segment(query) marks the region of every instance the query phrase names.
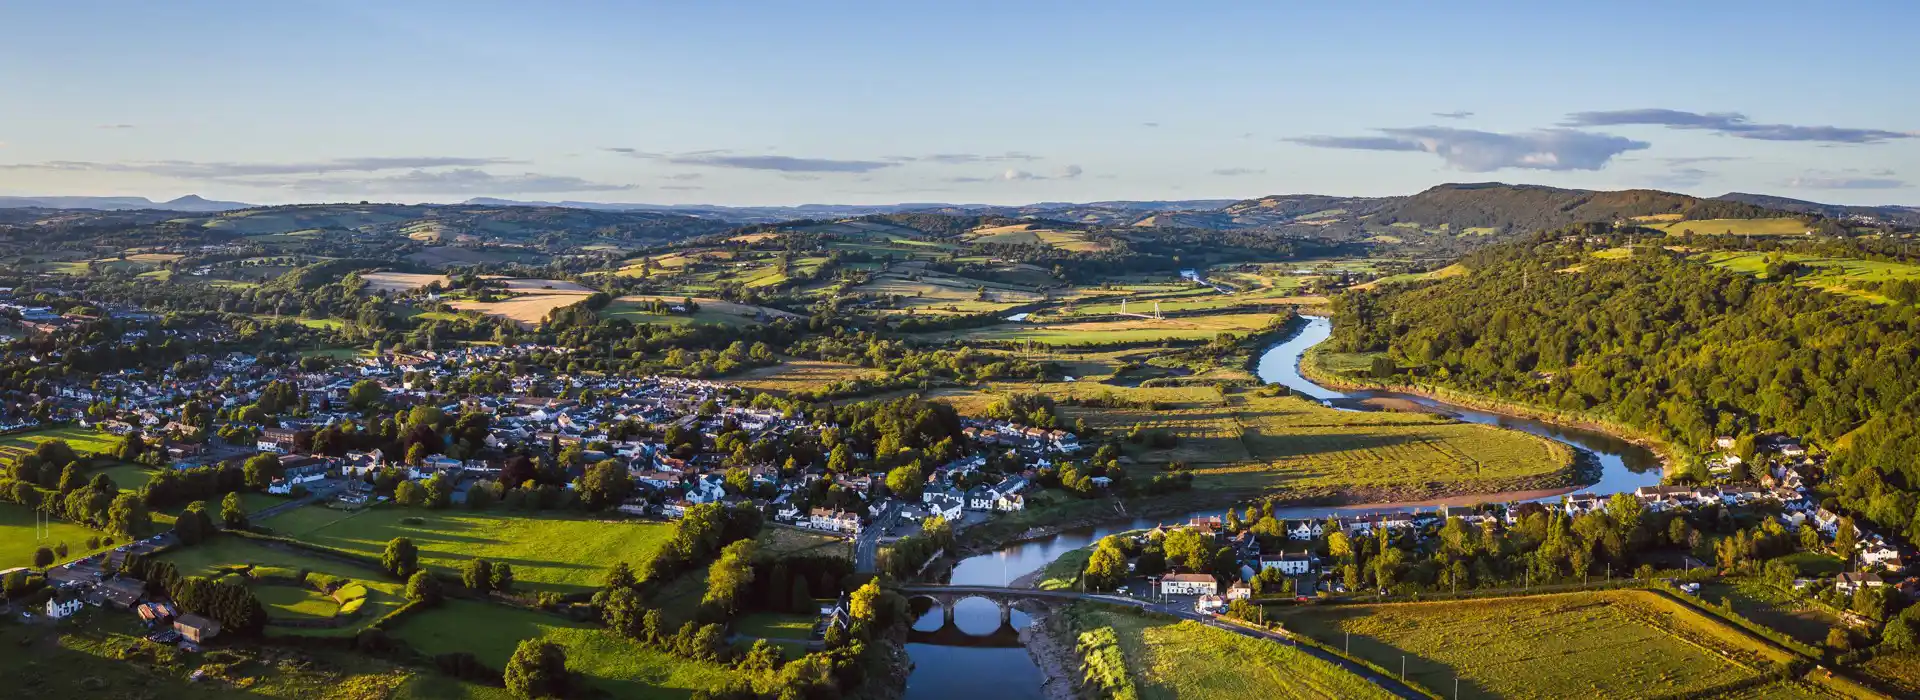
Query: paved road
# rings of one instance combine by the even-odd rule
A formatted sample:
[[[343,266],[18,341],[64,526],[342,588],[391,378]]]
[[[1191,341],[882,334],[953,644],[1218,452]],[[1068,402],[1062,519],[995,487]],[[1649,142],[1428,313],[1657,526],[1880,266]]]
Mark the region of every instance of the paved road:
[[[971,595],[1048,600],[1084,600],[1132,606],[1144,610],[1166,614],[1244,636],[1287,644],[1309,655],[1336,665],[1399,697],[1411,700],[1422,700],[1426,697],[1395,678],[1380,674],[1371,669],[1314,646],[1299,644],[1291,634],[1229,623],[1194,611],[1190,602],[1156,602],[1121,595],[989,586],[918,584],[898,587],[899,592],[910,594],[940,594]]]
[[[876,569],[880,535],[890,529],[897,518],[902,506],[898,501],[889,500],[886,509],[854,539],[856,543],[855,550],[856,572],[863,573],[873,573]]]

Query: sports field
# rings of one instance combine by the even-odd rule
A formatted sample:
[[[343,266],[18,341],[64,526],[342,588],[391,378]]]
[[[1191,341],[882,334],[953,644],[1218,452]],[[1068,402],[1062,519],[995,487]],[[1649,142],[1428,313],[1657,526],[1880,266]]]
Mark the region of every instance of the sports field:
[[[29,450],[33,449],[38,443],[54,440],[63,440],[79,454],[112,452],[117,446],[120,438],[111,434],[90,428],[84,428],[76,426],[65,426],[12,434],[0,439],[0,446],[16,446]]]
[[[1090,666],[1110,671],[1114,660],[1113,647],[1117,647],[1128,680],[1142,700],[1202,699],[1239,700],[1249,699],[1392,698],[1391,694],[1357,676],[1288,645],[1239,635],[1191,621],[1158,620],[1134,613],[1079,605],[1069,612],[1082,652],[1091,655]]]
[[[602,521],[564,515],[411,509],[384,507],[349,513],[310,505],[263,522],[279,533],[305,541],[379,557],[389,541],[397,537],[410,537],[419,549],[422,563],[455,579],[467,560],[478,558],[511,564],[520,587],[529,591],[580,592],[599,587],[607,569],[620,560],[636,565],[660,547],[671,532],[669,524],[635,521]],[[423,524],[411,525],[400,522],[405,518],[420,518]]]
[[[1461,698],[1636,698],[1678,695],[1760,676],[1773,663],[1791,656],[1649,591],[1625,590],[1462,601],[1273,609],[1270,619],[1336,648],[1346,646],[1351,633],[1351,653],[1394,671],[1406,656],[1407,677],[1431,689],[1451,690],[1458,675]]]
[[[586,676],[589,684],[615,698],[683,700],[696,691],[716,689],[740,674],[723,666],[676,657],[616,635],[597,625],[577,622],[545,613],[463,600],[448,600],[440,607],[407,617],[389,631],[393,636],[429,656],[468,651],[489,668],[502,669],[521,640],[541,638],[565,647],[569,670]]]
[[[60,561],[78,558],[88,553],[85,543],[89,537],[98,537],[104,534],[84,526],[57,519],[52,522],[44,538],[35,538],[34,513],[31,509],[12,503],[0,503],[0,570],[32,565],[33,555],[38,548],[44,546],[51,548],[63,542],[69,547],[69,556]]]

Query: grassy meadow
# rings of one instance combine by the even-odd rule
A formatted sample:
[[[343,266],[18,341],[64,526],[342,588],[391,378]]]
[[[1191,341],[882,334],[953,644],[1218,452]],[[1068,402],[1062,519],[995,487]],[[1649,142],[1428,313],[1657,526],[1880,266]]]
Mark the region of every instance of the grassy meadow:
[[[408,536],[420,548],[422,564],[456,578],[467,560],[478,558],[509,563],[522,590],[573,593],[594,589],[603,581],[605,571],[618,561],[638,562],[663,545],[672,526],[653,522],[592,520],[569,515],[518,512],[500,513],[451,510],[431,511],[379,507],[351,513],[309,505],[264,522],[278,533],[325,546],[380,556],[391,539]],[[400,521],[406,518],[422,518],[422,525],[409,525]]]
[[[696,691],[716,689],[739,675],[721,665],[683,659],[641,645],[592,624],[577,622],[540,612],[463,600],[449,600],[437,608],[410,616],[391,628],[390,634],[428,656],[462,651],[471,653],[488,668],[501,669],[521,640],[542,638],[565,647],[569,670],[586,676],[588,685],[613,697],[646,700],[683,700]]]
[[[1110,630],[1129,679],[1142,700],[1202,699],[1239,700],[1247,699],[1392,698],[1389,693],[1357,676],[1288,645],[1239,635],[1195,622],[1152,618],[1135,613],[1079,605],[1068,613],[1083,639],[1105,636],[1098,631]]]
[[[1274,313],[1225,313],[1204,316],[1157,319],[1132,319],[1113,321],[1042,323],[1008,323],[982,328],[924,334],[924,339],[963,342],[1028,342],[1059,345],[1074,345],[1149,342],[1173,340],[1198,341],[1211,340],[1222,333],[1246,334],[1259,331],[1283,317]]]
[[[1276,609],[1269,619],[1336,648],[1346,645],[1351,634],[1351,653],[1388,669],[1398,669],[1405,655],[1408,678],[1429,688],[1450,689],[1458,676],[1461,696],[1468,698],[1638,698],[1689,693],[1756,677],[1789,655],[1656,594],[1644,591],[1626,590],[1459,601]]]
[[[1809,230],[1808,223],[1794,218],[1783,217],[1756,219],[1720,219],[1686,220],[1645,224],[1650,228],[1666,232],[1671,235],[1682,235],[1689,231],[1696,235],[1755,235],[1768,236],[1791,235],[1805,235]]]
[[[367,594],[355,619],[356,624],[332,628],[284,628],[268,624],[269,633],[321,637],[352,636],[372,622],[401,606],[405,601],[403,584],[390,578],[383,572],[275,547],[234,536],[220,536],[193,546],[176,549],[161,555],[162,560],[173,563],[182,574],[214,577],[252,567],[268,567],[296,572],[318,572],[349,579],[366,588]],[[256,594],[269,608],[269,618],[286,619],[332,617],[340,608],[333,600],[298,586],[273,584],[253,586]]]
[[[1920,265],[1895,262],[1825,257],[1787,253],[1778,253],[1782,258],[1812,269],[1812,273],[1798,278],[1796,284],[1881,304],[1892,303],[1890,299],[1879,294],[1849,287],[1849,283],[1867,283],[1897,280],[1920,280]],[[1764,277],[1770,253],[1717,252],[1700,255],[1695,258],[1708,264],[1735,272]]]
[[[0,503],[0,570],[31,565],[34,552],[41,546],[52,547],[63,542],[69,547],[69,556],[61,561],[78,558],[90,553],[85,544],[88,537],[100,537],[103,533],[84,526],[57,519],[53,521],[44,539],[35,539],[34,510],[12,503]]]
[[[1057,398],[1115,396],[1137,401],[1163,401],[1164,409],[1060,406],[1059,413],[1069,421],[1084,419],[1090,427],[1123,434],[1134,427],[1172,432],[1180,438],[1177,445],[1166,450],[1125,443],[1125,453],[1135,464],[1152,467],[1183,460],[1193,469],[1196,488],[1259,491],[1276,489],[1377,490],[1405,496],[1515,489],[1562,477],[1573,456],[1566,446],[1523,433],[1417,413],[1337,411],[1299,397],[1263,397],[1250,392],[1224,394],[1210,387],[1118,387],[1092,382],[995,385],[996,394],[963,389],[929,392],[929,398],[950,403],[963,413],[978,414],[1009,392],[1047,393]]]
[[[78,453],[110,453],[117,447],[120,437],[91,428],[85,428],[77,426],[64,426],[60,427],[10,434],[0,439],[0,446],[14,446],[31,451],[38,443],[56,440],[64,440]]]

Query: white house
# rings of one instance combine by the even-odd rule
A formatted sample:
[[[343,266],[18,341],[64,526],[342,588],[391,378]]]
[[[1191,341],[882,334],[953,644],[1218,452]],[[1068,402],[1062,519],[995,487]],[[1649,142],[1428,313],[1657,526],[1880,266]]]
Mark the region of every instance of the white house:
[[[1325,535],[1324,523],[1308,520],[1297,521],[1288,531],[1289,538],[1293,540],[1306,541]]]
[[[811,509],[808,526],[817,529],[858,535],[862,528],[859,517],[855,512],[837,511],[821,508]]]
[[[1863,564],[1870,566],[1875,565],[1885,565],[1891,568],[1898,568],[1902,567],[1901,555],[1898,551],[1879,542],[1874,542],[1865,546],[1860,553],[1860,558]]]
[[[1309,551],[1301,550],[1261,556],[1259,561],[1261,570],[1274,569],[1290,575],[1304,575],[1310,571],[1312,563],[1312,557]]]
[[[1835,579],[1834,587],[1837,591],[1850,594],[1862,588],[1884,586],[1885,582],[1879,575],[1871,573],[1855,573],[1849,572],[1840,574]]]
[[[951,522],[959,520],[962,516],[964,501],[961,497],[951,494],[940,494],[938,498],[928,499],[925,504],[930,515],[937,516]]]
[[[1168,574],[1160,580],[1162,594],[1171,595],[1218,595],[1218,583],[1211,574]]]
[[[47,616],[54,619],[62,619],[77,613],[83,606],[83,602],[78,598],[62,601],[57,598],[48,600],[45,610]]]

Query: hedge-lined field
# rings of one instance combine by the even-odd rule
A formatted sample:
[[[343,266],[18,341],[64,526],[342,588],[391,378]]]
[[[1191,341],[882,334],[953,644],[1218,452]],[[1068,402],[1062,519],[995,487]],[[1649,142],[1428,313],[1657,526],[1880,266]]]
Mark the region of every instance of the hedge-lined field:
[[[1451,690],[1457,674],[1462,698],[1636,698],[1687,693],[1755,677],[1789,654],[1759,643],[1741,632],[1649,591],[1620,590],[1459,601],[1276,609],[1271,619],[1331,646],[1342,647],[1351,633],[1351,653],[1388,669],[1398,669],[1404,654],[1409,678],[1429,688]]]
[[[1300,700],[1327,698],[1392,698],[1391,694],[1342,668],[1281,643],[1247,637],[1190,621],[1176,621],[1098,607],[1078,606],[1069,613],[1082,649],[1104,673],[1118,675],[1111,647],[1117,646],[1119,661],[1133,690],[1143,699]]]
[[[591,520],[572,514],[489,511],[407,509],[383,507],[350,513],[310,505],[263,522],[280,534],[327,547],[380,557],[391,539],[408,536],[420,550],[420,563],[456,581],[467,560],[478,558],[511,564],[521,590],[571,593],[593,590],[603,582],[606,570],[619,561],[637,566],[661,547],[673,531],[669,524],[639,521]],[[402,522],[417,517],[421,524]]]

